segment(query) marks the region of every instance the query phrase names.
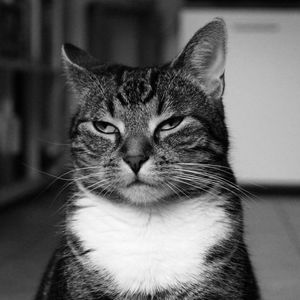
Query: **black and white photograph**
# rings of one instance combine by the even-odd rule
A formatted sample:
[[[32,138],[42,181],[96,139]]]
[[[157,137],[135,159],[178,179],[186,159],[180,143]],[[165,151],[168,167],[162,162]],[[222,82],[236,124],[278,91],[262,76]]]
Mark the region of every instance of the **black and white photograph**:
[[[0,0],[0,300],[300,300],[300,15],[300,1],[244,0],[240,1],[162,0]]]

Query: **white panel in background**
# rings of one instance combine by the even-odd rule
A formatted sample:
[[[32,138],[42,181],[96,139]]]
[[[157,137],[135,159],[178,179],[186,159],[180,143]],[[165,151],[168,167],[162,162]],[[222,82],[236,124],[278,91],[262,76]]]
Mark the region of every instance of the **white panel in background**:
[[[300,184],[300,33],[300,12],[287,10],[282,11],[274,10],[207,9],[203,8],[189,9],[182,10],[180,17],[180,48],[182,48],[196,30],[217,16],[224,18],[227,24],[229,36],[226,75],[226,89],[224,101],[231,137],[231,161],[239,180],[244,183],[279,184]]]

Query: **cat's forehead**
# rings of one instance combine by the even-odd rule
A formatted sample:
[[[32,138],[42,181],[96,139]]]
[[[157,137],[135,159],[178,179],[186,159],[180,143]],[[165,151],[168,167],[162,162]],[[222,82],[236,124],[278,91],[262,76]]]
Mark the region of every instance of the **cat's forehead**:
[[[128,82],[120,88],[119,92],[116,96],[112,101],[111,105],[113,105],[113,115],[111,111],[110,112],[113,118],[121,120],[126,126],[128,128],[134,129],[139,128],[147,128],[150,120],[154,118],[159,114],[158,110],[159,104],[158,96],[153,92],[152,87],[148,85],[141,80],[132,80],[132,82]],[[137,85],[138,87],[130,88],[131,85]]]
[[[132,70],[124,70],[116,80],[117,85],[113,96],[109,98],[107,104],[110,114],[115,118],[120,119],[126,123],[133,125],[136,124],[147,123],[151,118],[159,113],[159,107],[160,105],[157,93],[158,84],[160,75],[159,69],[149,68],[148,69]]]
[[[192,84],[186,81],[179,73],[168,69],[160,68],[146,68],[142,69],[125,67],[118,67],[105,74],[98,74],[99,80],[103,80],[103,86],[99,93],[93,94],[93,97],[88,98],[81,109],[81,116],[93,119],[99,119],[108,114],[112,117],[122,121],[130,126],[137,124],[140,126],[146,125],[150,120],[159,116],[168,116],[173,114],[184,115],[188,115],[195,112],[195,110],[200,111],[198,107],[202,101],[201,92]]]
[[[149,69],[131,70],[125,70],[121,73],[118,81],[116,95],[117,99],[125,106],[132,105],[146,104],[151,101],[156,92],[158,81],[159,73],[158,69],[150,68]]]

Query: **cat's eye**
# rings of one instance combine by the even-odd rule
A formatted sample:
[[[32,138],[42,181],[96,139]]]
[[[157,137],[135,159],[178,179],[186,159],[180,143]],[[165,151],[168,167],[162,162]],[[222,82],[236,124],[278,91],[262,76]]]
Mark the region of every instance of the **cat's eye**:
[[[181,123],[184,118],[182,117],[172,117],[162,122],[158,127],[159,130],[162,131],[167,131],[175,128]]]
[[[115,134],[119,132],[119,131],[115,126],[110,123],[102,121],[94,121],[93,124],[94,128],[98,131],[105,134]]]

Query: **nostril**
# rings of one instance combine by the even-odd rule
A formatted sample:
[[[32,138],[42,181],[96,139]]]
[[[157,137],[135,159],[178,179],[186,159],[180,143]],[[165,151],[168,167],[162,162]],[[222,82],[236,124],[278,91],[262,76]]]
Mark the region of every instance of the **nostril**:
[[[128,156],[124,157],[124,160],[130,167],[134,172],[135,173],[137,174],[141,167],[143,163],[147,161],[149,158],[149,157],[142,155],[138,155],[134,156]]]

